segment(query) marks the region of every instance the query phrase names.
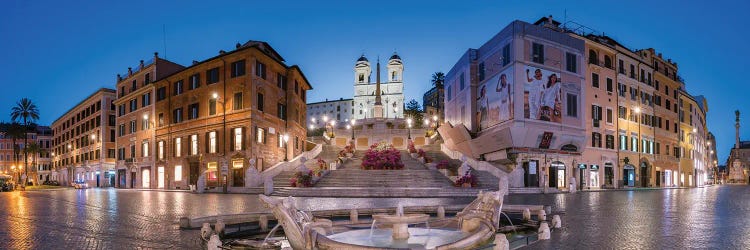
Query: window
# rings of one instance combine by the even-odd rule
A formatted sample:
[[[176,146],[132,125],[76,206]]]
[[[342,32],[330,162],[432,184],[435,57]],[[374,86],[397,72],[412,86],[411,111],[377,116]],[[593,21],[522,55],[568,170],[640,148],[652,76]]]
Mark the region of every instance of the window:
[[[502,52],[502,65],[505,66],[510,63],[510,44],[507,44],[503,47]]]
[[[124,124],[120,124],[119,127],[118,132],[118,136],[123,136],[125,133],[125,126]]]
[[[175,165],[174,170],[175,171],[174,176],[174,181],[182,181],[182,166],[180,165]]]
[[[256,61],[256,65],[255,70],[256,76],[257,76],[263,79],[266,79],[266,65],[258,61]]]
[[[137,100],[135,99],[131,99],[129,103],[130,103],[130,110],[128,111],[132,112],[136,110],[137,110],[138,106],[137,105]]]
[[[190,135],[190,155],[197,155],[198,153],[198,136],[194,134],[192,135]]]
[[[622,84],[623,83],[618,83],[618,92],[619,96],[624,97],[625,97],[625,93],[627,88],[626,85]]]
[[[258,93],[257,96],[257,109],[260,111],[264,111],[264,98],[262,93]]]
[[[607,83],[606,88],[607,92],[611,93],[612,91],[613,93],[613,80],[611,78],[607,78],[606,81],[606,85]]]
[[[592,86],[596,88],[599,88],[599,75],[595,73],[592,73]]]
[[[174,82],[173,85],[173,96],[179,95],[179,94],[183,93],[183,82],[181,79],[180,81]]]
[[[197,119],[199,116],[199,103],[194,103],[189,105],[188,106],[188,112],[189,110],[188,116],[188,120]]]
[[[212,98],[210,99],[209,100],[209,115],[215,115],[216,113],[216,100]]]
[[[136,125],[136,121],[134,120],[133,119],[130,123],[130,133],[135,133],[137,128]]]
[[[625,74],[624,64],[623,60],[618,60],[618,72],[621,74]]]
[[[130,153],[131,151],[130,158],[135,158],[136,156],[136,147],[135,145],[131,145],[130,148]]]
[[[148,84],[152,82],[151,81],[150,73],[146,73],[144,78],[145,82],[144,84]]]
[[[146,94],[142,95],[142,105],[140,106],[144,107],[149,106],[151,102],[150,93],[150,92],[148,93],[144,93]]]
[[[265,129],[261,128],[257,128],[256,131],[256,142],[260,143],[264,143],[265,145]]]
[[[620,135],[620,150],[627,150],[627,143],[628,139],[626,135]]]
[[[608,68],[612,69],[612,63],[611,58],[607,55],[605,55],[604,58],[604,66]]]
[[[463,90],[465,85],[465,76],[463,72],[462,72],[459,77],[459,90]]]
[[[567,102],[566,111],[567,109],[567,116],[573,117],[577,117],[577,95],[568,93],[566,96]]]
[[[206,71],[206,84],[209,85],[215,83],[217,83],[219,80],[219,68],[217,67],[215,68],[213,68]]]
[[[542,44],[534,43],[532,43],[532,61],[536,63],[543,64],[544,64],[544,48]]]
[[[606,121],[608,124],[612,124],[613,122],[613,110],[611,108],[607,108],[606,113]]]
[[[157,97],[157,101],[160,101],[165,99],[166,97],[166,87],[161,87],[159,88],[158,88],[156,93]]]
[[[231,63],[231,76],[232,78],[242,76],[246,75],[245,74],[245,60],[241,60],[239,61],[238,61]]]
[[[142,122],[142,130],[148,130],[150,126],[150,124],[148,123],[150,123],[148,119],[143,119]]]
[[[606,135],[605,146],[608,149],[614,149],[614,136],[612,135]]]
[[[157,147],[158,145],[158,149],[157,156],[159,160],[163,160],[164,158],[164,141],[159,141]]]
[[[175,138],[174,155],[176,157],[181,157],[181,138]]]
[[[242,92],[237,92],[234,94],[233,105],[233,109],[235,110],[239,110],[243,108],[243,97]]]
[[[598,121],[602,120],[602,109],[600,106],[596,105],[592,105],[592,119],[596,121],[595,124],[598,124]]]
[[[283,135],[279,133],[277,137],[278,145],[279,148],[283,148],[284,147],[283,143],[284,145],[283,139]]]
[[[452,90],[451,86],[453,85],[448,85],[446,88],[446,93],[445,95],[446,101],[450,101],[451,99]]]
[[[634,135],[631,139],[631,151],[636,152],[638,151],[638,140]]]
[[[277,87],[283,90],[286,90],[287,88],[287,81],[286,76],[283,75],[279,73],[277,73]],[[360,78],[363,79],[364,75],[362,74],[360,74]],[[360,83],[362,81],[361,79]]]
[[[191,75],[189,79],[189,90],[192,90],[197,88],[200,87],[200,74],[198,73]]]
[[[132,82],[131,88],[131,92],[136,90],[137,86],[137,80],[134,79]]]
[[[178,123],[182,122],[183,116],[183,110],[182,108],[178,108],[173,110],[173,119],[172,117],[173,123]]]
[[[212,132],[208,132],[208,153],[211,154],[215,154],[216,152],[216,131],[210,131]]]
[[[299,85],[298,81],[295,80],[294,83],[294,90],[295,94],[299,94]]]
[[[158,126],[163,126],[164,124],[164,115],[163,113],[159,113],[158,116]]]
[[[577,58],[575,54],[569,53],[566,52],[566,69],[567,71],[576,73],[577,71]]]
[[[109,115],[108,124],[108,126],[115,126],[116,120],[115,116],[113,115]]]
[[[277,103],[278,114],[277,114],[280,119],[285,120],[287,119],[287,114],[286,105],[279,103],[278,105]]]
[[[592,147],[596,147],[601,148],[602,142],[601,138],[601,134],[596,132],[593,132],[592,135]]]
[[[244,149],[243,144],[243,127],[233,128],[233,150],[236,151],[242,150]]]
[[[143,141],[142,144],[142,157],[149,157],[149,142],[147,141]]]

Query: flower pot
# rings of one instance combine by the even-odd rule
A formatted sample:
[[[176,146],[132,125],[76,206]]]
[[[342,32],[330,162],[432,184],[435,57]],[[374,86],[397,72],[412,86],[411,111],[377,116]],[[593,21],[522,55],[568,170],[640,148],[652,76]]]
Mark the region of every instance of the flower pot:
[[[470,188],[471,187],[471,183],[463,183],[462,186],[464,188]]]

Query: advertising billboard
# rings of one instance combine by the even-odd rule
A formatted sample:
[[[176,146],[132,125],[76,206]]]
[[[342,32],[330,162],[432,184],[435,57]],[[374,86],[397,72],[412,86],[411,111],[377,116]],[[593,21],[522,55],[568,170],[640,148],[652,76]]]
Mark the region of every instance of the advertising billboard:
[[[481,84],[478,89],[477,106],[478,107],[477,116],[481,130],[511,119],[513,118],[513,68],[509,67],[495,76]]]
[[[546,121],[560,123],[562,120],[561,114],[562,106],[560,73],[547,70],[532,66],[526,65],[522,81],[524,84],[524,118],[534,120]]]

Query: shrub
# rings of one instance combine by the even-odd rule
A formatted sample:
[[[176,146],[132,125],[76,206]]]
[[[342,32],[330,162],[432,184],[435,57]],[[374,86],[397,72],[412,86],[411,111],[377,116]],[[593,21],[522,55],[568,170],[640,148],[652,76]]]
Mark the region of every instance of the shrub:
[[[290,179],[290,183],[292,187],[311,187],[313,186],[312,182],[312,178],[314,174],[312,170],[311,170],[307,172],[302,172],[302,171],[295,173],[295,175],[291,178]]]
[[[362,163],[362,168],[369,170],[397,169],[403,169],[404,165],[401,159],[401,155],[400,151],[396,149],[391,145],[387,145],[384,143],[372,144],[369,149],[365,152]]]
[[[459,187],[463,186],[463,184],[468,183],[472,186],[470,187],[476,187],[478,183],[477,182],[477,178],[471,174],[471,172],[470,170],[466,172],[465,175],[456,180],[454,186]]]

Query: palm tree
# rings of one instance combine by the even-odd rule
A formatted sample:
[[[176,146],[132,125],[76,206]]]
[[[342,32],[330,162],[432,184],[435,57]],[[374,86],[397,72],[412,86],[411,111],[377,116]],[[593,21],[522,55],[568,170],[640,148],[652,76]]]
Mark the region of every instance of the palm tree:
[[[30,99],[26,98],[21,98],[11,110],[11,119],[17,122],[21,119],[23,121],[22,125],[24,125],[24,147],[27,147],[28,127],[30,122],[33,122],[39,119],[39,111],[37,107]],[[27,153],[24,149],[24,166],[26,178],[24,183],[24,187],[28,182],[28,164]]]
[[[19,124],[20,123],[14,122],[7,127],[6,136],[11,138],[13,147],[13,165],[16,165],[18,162],[20,151],[19,145],[15,142],[19,139],[23,138],[24,134],[24,127]],[[19,176],[17,181],[20,182],[20,176]],[[20,166],[17,166],[19,169],[20,171]]]
[[[24,154],[31,154],[33,158],[32,159],[32,166],[36,167],[37,157],[38,155],[43,153],[44,149],[40,147],[40,145],[35,142],[31,142],[24,150],[25,150]],[[28,173],[27,175],[27,182],[28,180]],[[37,169],[38,171],[38,166]]]
[[[439,89],[441,89],[443,88],[444,78],[445,76],[443,72],[442,72],[439,71],[432,74],[432,79],[431,81],[433,85]]]

